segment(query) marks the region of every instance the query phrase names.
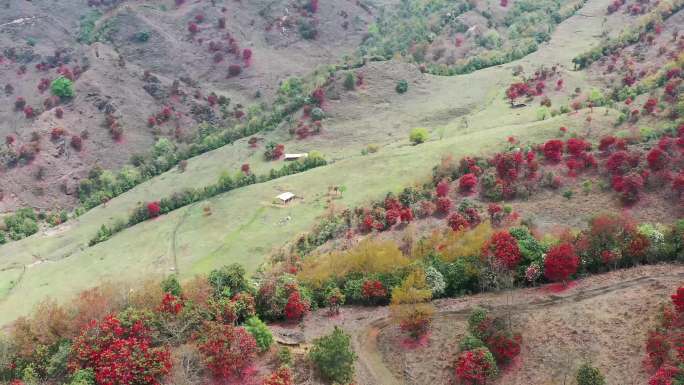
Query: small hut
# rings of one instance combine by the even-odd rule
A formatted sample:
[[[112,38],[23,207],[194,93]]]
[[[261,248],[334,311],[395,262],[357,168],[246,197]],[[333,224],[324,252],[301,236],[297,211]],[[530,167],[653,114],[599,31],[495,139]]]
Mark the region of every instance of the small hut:
[[[290,154],[285,154],[284,159],[286,161],[292,161],[307,157],[309,155],[306,153],[294,153]]]
[[[295,196],[293,193],[289,192],[284,192],[276,197],[279,202],[283,204],[285,204],[293,200]]]

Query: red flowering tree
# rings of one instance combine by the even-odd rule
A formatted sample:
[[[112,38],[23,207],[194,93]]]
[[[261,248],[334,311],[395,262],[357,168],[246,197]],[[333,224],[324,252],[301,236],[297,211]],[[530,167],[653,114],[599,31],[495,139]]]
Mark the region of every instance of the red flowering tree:
[[[522,337],[518,334],[511,336],[507,333],[499,332],[486,339],[485,343],[491,352],[498,364],[506,364],[520,354]]]
[[[589,150],[592,146],[587,142],[578,138],[571,138],[566,141],[567,152],[571,155],[576,157],[580,157],[584,152]]]
[[[397,209],[390,209],[385,212],[385,221],[388,228],[395,225],[399,220],[401,215],[401,211]]]
[[[462,231],[460,230],[465,230],[469,227],[469,223],[465,217],[458,213],[451,213],[447,219],[449,227],[455,232]]]
[[[242,327],[236,327],[229,325],[212,322],[207,322],[202,332],[197,334],[198,348],[205,364],[214,377],[220,379],[228,379],[237,377],[241,377],[245,369],[251,365],[256,356],[257,350],[256,342],[253,336]]]
[[[468,385],[484,385],[488,383],[488,380],[495,376],[498,371],[491,353],[487,349],[481,348],[463,352],[457,359],[455,367],[455,373],[459,384]]]
[[[115,315],[109,315],[100,322],[93,320],[88,325],[72,343],[72,353],[69,366],[72,370],[91,368],[94,372],[96,384],[119,385],[159,385],[161,377],[169,372],[171,365],[170,353],[167,348],[153,346],[150,330],[147,325],[145,320],[137,320],[129,324],[123,324]]]
[[[534,90],[531,89],[528,84],[521,82],[517,82],[519,83],[514,83],[510,85],[506,92],[506,95],[509,100],[511,104],[515,104],[516,99],[525,96],[530,96],[534,95]]]
[[[414,217],[413,210],[409,207],[405,207],[400,210],[400,218],[403,223],[409,223],[413,221]]]
[[[487,211],[490,217],[490,220],[493,226],[497,226],[500,225],[503,220],[505,216],[505,213],[500,205],[494,203],[490,203],[488,206],[488,210]]]
[[[520,261],[521,257],[520,250],[516,239],[506,230],[494,233],[491,238],[483,247],[483,254],[493,257],[495,261],[510,270],[515,269]]]
[[[544,156],[546,160],[553,163],[557,163],[561,161],[562,154],[564,145],[561,140],[553,139],[555,140],[550,140],[546,142],[543,146],[543,150]]]
[[[253,54],[252,50],[248,48],[245,48],[243,51],[243,55],[242,53],[244,66],[246,68],[250,66],[251,65],[251,61]]]
[[[478,179],[476,175],[472,173],[470,173],[463,175],[459,180],[459,189],[464,192],[472,192],[476,186],[478,182]]]
[[[285,318],[291,321],[300,321],[309,310],[309,303],[302,299],[301,295],[298,290],[294,290],[290,295],[284,309]]]
[[[263,380],[262,385],[294,385],[294,376],[291,370],[288,367],[284,366],[278,369],[270,375]]]
[[[154,218],[160,215],[161,207],[159,203],[160,202],[151,202],[147,204],[147,213],[150,218]]]
[[[448,196],[450,188],[449,182],[447,179],[443,179],[437,184],[436,189],[436,193],[438,197],[444,197]]]
[[[437,211],[443,214],[447,214],[450,212],[452,205],[452,200],[448,197],[439,197],[436,202],[436,205]]]
[[[650,169],[654,171],[658,171],[663,170],[666,166],[668,162],[669,158],[666,152],[662,150],[662,149],[658,147],[654,147],[648,152],[647,157],[647,161]]]
[[[672,302],[675,307],[676,311],[680,313],[684,313],[684,286],[678,288],[676,293],[671,296],[671,298]]]
[[[363,282],[362,291],[362,296],[368,303],[373,305],[386,300],[388,294],[387,290],[379,280],[367,280]]]
[[[323,106],[324,103],[326,98],[325,90],[320,87],[315,90],[314,91],[311,96],[318,106]]]
[[[566,242],[552,247],[547,254],[544,264],[544,273],[546,278],[552,281],[561,281],[565,282],[569,277],[577,271],[580,262],[579,258],[576,254],[574,248],[571,244]]]
[[[172,294],[167,292],[165,293],[161,303],[158,309],[159,312],[173,315],[177,315],[183,310],[184,304],[182,299]]]
[[[82,150],[83,146],[83,141],[81,137],[76,135],[75,135],[71,137],[70,142],[71,147],[80,152]]]

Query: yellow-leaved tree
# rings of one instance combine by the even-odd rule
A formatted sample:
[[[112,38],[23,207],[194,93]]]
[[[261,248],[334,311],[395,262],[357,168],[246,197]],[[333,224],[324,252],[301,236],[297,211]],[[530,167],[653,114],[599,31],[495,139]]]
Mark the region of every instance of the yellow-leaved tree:
[[[392,298],[390,306],[392,317],[399,325],[402,331],[408,333],[411,338],[418,339],[427,333],[430,327],[432,315],[434,314],[434,308],[430,301],[432,297],[432,292],[427,283],[425,271],[421,268],[416,268],[406,277],[400,286],[395,287],[392,291]]]
[[[409,265],[410,259],[405,256],[394,241],[372,239],[362,240],[357,246],[345,251],[337,251],[321,255],[313,255],[303,261],[301,269],[297,276],[300,281],[313,288],[319,288],[332,278],[343,277],[350,273],[360,273],[367,274],[388,273]]]
[[[455,232],[449,229],[442,231],[435,231],[430,236],[423,239],[416,243],[412,251],[412,257],[416,259],[423,258],[432,252],[436,252],[444,262],[452,262],[461,257],[480,256],[484,244],[491,238],[493,231],[489,222],[485,222],[468,231],[461,231]]]

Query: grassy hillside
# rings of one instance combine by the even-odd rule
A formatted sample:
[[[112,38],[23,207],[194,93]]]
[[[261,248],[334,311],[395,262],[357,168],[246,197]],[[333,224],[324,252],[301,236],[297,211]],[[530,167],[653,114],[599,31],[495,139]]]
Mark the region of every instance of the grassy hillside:
[[[446,78],[420,74],[416,68],[391,61],[371,64],[361,70],[368,74],[366,88],[330,101],[323,134],[304,141],[290,139],[285,127],[265,135],[265,141],[274,140],[284,143],[288,151],[320,151],[335,162],[325,167],[236,190],[197,205],[186,207],[154,220],[137,225],[92,248],[86,245],[101,225],[125,217],[137,203],[157,199],[185,187],[212,184],[222,170],[236,171],[242,163],[248,162],[256,173],[274,167],[261,159],[261,151],[250,150],[244,140],[192,159],[185,174],[173,170],[151,180],[72,221],[44,233],[1,247],[0,276],[0,325],[28,311],[43,296],[64,297],[105,280],[135,280],[147,275],[165,275],[174,270],[185,276],[231,262],[241,262],[252,272],[273,249],[310,227],[316,217],[326,211],[328,186],[345,186],[342,196],[334,205],[353,205],[423,178],[444,153],[452,153],[456,156],[493,151],[504,145],[507,136],[516,135],[530,141],[541,140],[556,135],[559,125],[581,130],[585,123],[582,115],[564,115],[549,120],[537,121],[535,106],[511,110],[503,96],[505,86],[511,82],[511,69],[518,64],[531,72],[540,65],[552,66],[557,63],[570,69],[572,57],[598,43],[605,27],[595,21],[604,15],[608,1],[592,0],[576,15],[559,25],[548,44],[542,45],[539,51],[520,61],[462,76]],[[408,131],[415,126],[427,126],[432,132],[431,140],[420,146],[409,146]],[[302,197],[286,207],[275,206],[270,202],[281,191],[291,191]],[[564,71],[567,89],[588,86],[583,74]],[[403,78],[409,79],[409,92],[400,96],[393,91],[396,81]],[[378,153],[362,157],[361,152],[370,142],[382,147]],[[615,120],[610,115],[593,120],[600,126],[598,119]],[[212,215],[206,215],[205,207],[209,207]]]

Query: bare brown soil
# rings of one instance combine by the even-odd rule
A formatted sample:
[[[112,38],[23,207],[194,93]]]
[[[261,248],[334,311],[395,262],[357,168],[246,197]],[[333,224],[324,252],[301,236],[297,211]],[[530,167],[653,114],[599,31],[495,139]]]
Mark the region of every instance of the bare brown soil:
[[[5,137],[11,135],[16,139],[12,147],[16,153],[34,137],[38,138],[40,150],[34,160],[0,170],[0,213],[27,206],[42,210],[73,207],[77,201],[76,194],[78,183],[95,166],[118,171],[135,154],[148,154],[158,138],[165,137],[180,145],[188,141],[202,120],[217,124],[236,124],[220,121],[219,107],[206,109],[206,97],[213,92],[231,99],[230,110],[239,105],[245,106],[272,101],[281,81],[289,77],[309,74],[320,65],[339,62],[343,56],[355,50],[373,17],[374,8],[365,9],[354,2],[327,2],[315,15],[318,33],[315,40],[305,40],[299,34],[297,20],[302,17],[291,1],[187,1],[179,8],[171,0],[135,2],[107,1],[111,6],[87,7],[85,0],[37,1],[9,0],[0,6],[0,149],[5,150]],[[83,70],[75,82],[76,97],[51,106],[43,104],[50,95],[50,90],[40,92],[37,87],[41,79],[54,80],[60,65]],[[241,51],[246,48],[253,50],[253,59],[239,76],[228,77],[228,65],[243,64],[243,60],[225,52],[223,61],[217,63],[208,45],[217,44],[225,51],[231,38],[235,39]],[[103,13],[94,26],[100,41],[90,45],[78,39],[83,19],[98,11]],[[147,119],[165,106],[170,106],[175,112],[171,122],[152,128],[147,125]],[[106,112],[116,116],[124,132],[122,140],[113,140],[104,121]],[[22,97],[37,115],[28,119],[15,106],[16,97]],[[84,148],[80,153],[69,146],[70,135],[83,135]],[[188,24],[198,15],[204,15],[197,34],[188,33]],[[54,127],[65,128],[67,139],[51,140],[50,133]],[[149,39],[143,43],[135,37],[140,33],[148,33]],[[54,116],[58,107],[65,111],[62,120]],[[226,29],[217,28],[218,20],[226,18]],[[35,66],[43,61],[51,64],[42,71]],[[145,71],[152,73],[153,81],[143,79]],[[177,95],[172,94],[173,83],[177,83]]]
[[[639,267],[583,278],[564,290],[547,286],[434,301],[438,310],[427,346],[411,349],[402,344],[404,337],[392,322],[387,308],[344,307],[339,316],[330,318],[323,309],[308,317],[300,330],[307,342],[332,330],[334,326],[339,326],[352,335],[354,347],[359,357],[356,369],[356,383],[362,385],[397,384],[450,384],[453,380],[453,363],[457,355],[458,340],[464,335],[467,316],[474,306],[485,307],[495,314],[504,315],[510,314],[514,328],[523,334],[523,347],[519,358],[502,372],[495,384],[526,385],[574,384],[574,371],[584,361],[589,360],[605,374],[608,384],[644,384],[648,377],[641,364],[644,354],[644,343],[647,330],[655,325],[655,317],[660,306],[669,300],[669,295],[684,282],[684,265],[659,265]],[[305,384],[320,384],[313,375],[308,375]],[[282,331],[283,326],[274,326],[273,330]]]

